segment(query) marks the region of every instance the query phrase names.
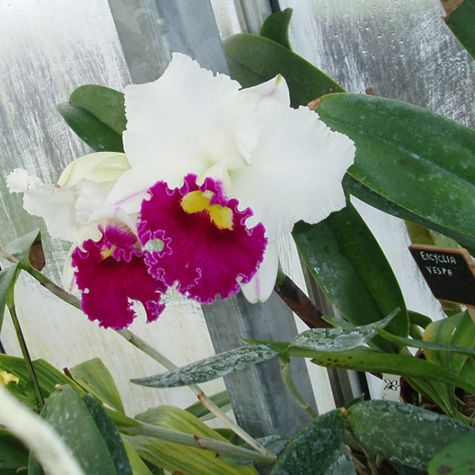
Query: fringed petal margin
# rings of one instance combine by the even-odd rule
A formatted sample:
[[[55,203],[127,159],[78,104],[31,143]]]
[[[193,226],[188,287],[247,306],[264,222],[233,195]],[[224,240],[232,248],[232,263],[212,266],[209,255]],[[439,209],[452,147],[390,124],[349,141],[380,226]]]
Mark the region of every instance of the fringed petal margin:
[[[152,251],[145,256],[145,260],[151,274],[158,278],[162,278],[166,284],[170,286],[177,282],[177,291],[201,303],[213,303],[218,295],[224,299],[238,292],[240,283],[246,283],[253,277],[262,261],[267,242],[264,226],[260,223],[252,228],[246,227],[246,220],[253,214],[249,207],[243,211],[238,210],[238,200],[228,199],[223,195],[221,183],[208,177],[202,185],[198,185],[196,175],[190,174],[184,178],[184,185],[180,188],[171,189],[162,180],[149,189],[150,199],[143,202],[138,232],[142,245],[160,238],[164,243],[164,248],[160,251]]]
[[[140,301],[144,306],[147,316],[147,322],[155,321],[164,309],[164,305],[160,303],[161,293],[166,292],[166,285],[160,280],[150,275],[144,261],[144,253],[136,236],[127,226],[115,221],[109,221],[103,226],[98,226],[102,234],[102,238],[97,242],[91,239],[84,242],[81,248],[76,248],[72,255],[72,264],[76,268],[75,277],[78,288],[82,291],[81,307],[91,321],[98,320],[100,325],[105,328],[121,329],[129,325],[136,316],[133,306],[132,300]]]

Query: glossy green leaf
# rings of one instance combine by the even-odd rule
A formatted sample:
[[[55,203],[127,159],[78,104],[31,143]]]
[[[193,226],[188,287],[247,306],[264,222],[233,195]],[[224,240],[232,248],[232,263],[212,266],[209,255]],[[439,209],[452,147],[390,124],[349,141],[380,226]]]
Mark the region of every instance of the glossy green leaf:
[[[333,129],[348,135],[355,142],[357,149],[354,165],[348,171],[351,177],[386,200],[422,218],[426,226],[448,235],[461,242],[456,236],[460,236],[473,247],[475,240],[475,221],[471,218],[475,213],[475,131],[456,122],[424,109],[403,102],[366,95],[350,94],[331,94],[323,97],[317,109],[320,118]],[[363,199],[354,188],[347,188],[350,192]]]
[[[457,0],[442,0],[442,4],[446,10],[447,16],[444,18],[447,24],[453,33],[473,58],[475,59],[475,30],[474,26],[475,12],[475,0],[462,0],[461,2]]]
[[[343,185],[346,191],[351,194],[370,205],[380,210],[397,217],[429,228],[444,235],[448,236],[467,249],[473,255],[475,255],[475,239],[471,237],[430,221],[384,198],[353,178],[347,173],[343,180]]]
[[[14,265],[0,271],[0,329],[1,331],[6,306],[17,276],[19,271],[18,265]]]
[[[342,327],[332,328],[317,328],[305,331],[298,335],[289,345],[286,352],[295,356],[300,356],[299,351],[305,357],[309,351],[322,351],[328,353],[351,350],[363,345],[370,340],[376,335],[376,328],[383,328],[388,325],[401,310],[397,309],[385,318],[375,323],[361,326]]]
[[[277,43],[290,50],[291,50],[288,33],[289,26],[292,15],[292,9],[288,8],[281,11],[275,12],[268,17],[263,24],[260,31],[260,35],[269,39]]]
[[[264,37],[244,33],[228,37],[223,43],[225,52],[229,66],[231,77],[236,80],[244,87],[250,87],[271,79],[280,74],[285,78],[289,86],[292,106],[306,105],[311,101],[329,92],[343,92],[343,88],[313,65],[283,46]]]
[[[87,474],[118,474],[108,447],[87,406],[75,391],[69,386],[64,386],[63,391],[57,391],[49,397],[41,414],[59,434],[76,458],[80,465]],[[30,474],[40,473],[33,468],[34,464],[30,468]]]
[[[366,224],[353,206],[349,202],[344,209],[331,215],[325,220],[315,225],[299,223],[294,227],[293,235],[299,251],[311,273],[325,293],[346,319],[355,325],[372,323],[381,319],[398,307],[403,311],[391,322],[389,329],[392,333],[402,336],[408,336],[409,324],[404,299],[394,274],[384,254]],[[379,338],[372,343],[388,351],[392,351],[392,345]]]
[[[186,386],[216,379],[235,371],[241,370],[247,367],[267,360],[277,355],[277,351],[264,344],[262,345],[243,346],[190,364],[172,371],[144,378],[136,379],[132,379],[131,382],[141,385],[151,387],[173,387]]]
[[[179,471],[186,474],[215,475],[258,475],[253,467],[236,466],[216,457],[216,452],[182,445],[176,443],[144,436],[124,436],[136,451],[143,459],[172,473]],[[135,417],[142,422],[194,435],[196,437],[204,437],[226,442],[225,438],[186,411],[175,407],[162,405],[148,410]]]
[[[93,395],[99,400],[107,404],[112,408],[120,412],[124,413],[124,407],[119,392],[111,374],[99,358],[93,358],[70,369],[70,372],[76,382]]]
[[[321,366],[332,368],[337,368],[378,373],[396,374],[412,378],[416,377],[428,380],[433,379],[438,380],[464,388],[470,393],[475,394],[475,382],[467,380],[456,375],[449,373],[446,369],[422,359],[407,355],[385,353],[365,347],[360,347],[352,350],[336,352],[313,351],[309,350],[305,352],[298,350],[298,356],[312,358],[312,362]],[[289,355],[293,357],[293,351],[288,351]]]
[[[83,401],[89,410],[90,413],[106,444],[114,464],[117,473],[121,475],[132,475],[132,472],[127,454],[118,431],[115,426],[112,420],[102,406],[94,397],[87,393],[83,398]]]
[[[427,470],[430,460],[437,452],[450,443],[456,441],[469,434],[475,434],[475,429],[448,417],[412,405],[388,401],[376,400],[372,401],[365,401],[350,407],[345,415],[347,426],[357,440],[374,453],[396,463],[422,470]]]
[[[448,445],[436,454],[429,464],[429,475],[438,475],[442,474],[459,475],[466,475],[471,473],[475,473],[475,434],[468,435]]]
[[[331,474],[349,475],[356,473],[350,456],[343,442],[344,430],[344,422],[340,411],[332,411],[313,420],[304,427],[295,437],[280,457],[278,462],[272,470],[271,475],[295,475],[320,474],[324,475]]]
[[[57,105],[58,110],[71,128],[80,138],[96,151],[110,151],[123,152],[122,133],[125,129],[126,123],[124,100],[124,93],[99,85],[85,85],[78,88],[71,94],[69,102]]]

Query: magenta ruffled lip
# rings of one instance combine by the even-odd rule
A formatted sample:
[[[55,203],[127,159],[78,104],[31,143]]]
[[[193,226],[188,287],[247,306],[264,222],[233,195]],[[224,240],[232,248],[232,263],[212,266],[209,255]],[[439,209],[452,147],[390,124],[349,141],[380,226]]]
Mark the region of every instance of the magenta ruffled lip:
[[[143,201],[138,231],[142,245],[146,245],[149,240],[160,239],[165,243],[162,251],[153,251],[145,253],[145,262],[152,275],[163,280],[169,286],[176,284],[179,292],[201,303],[213,303],[218,295],[224,299],[240,291],[239,283],[247,283],[253,277],[262,261],[267,242],[264,227],[261,223],[252,228],[246,227],[246,221],[252,214],[251,209],[239,210],[237,199],[229,199],[224,195],[221,183],[207,177],[202,185],[198,185],[196,175],[190,174],[185,177],[183,187],[172,189],[163,181],[157,182],[149,191],[150,199]],[[195,190],[210,196],[210,205],[219,205],[232,211],[232,227],[228,229],[219,228],[207,212],[186,212],[181,204],[183,198]]]
[[[144,254],[137,237],[128,227],[121,223],[115,222],[109,222],[104,226],[98,226],[103,235],[98,242],[89,239],[83,243],[82,248],[76,248],[72,255],[72,265],[76,267],[75,276],[78,287],[82,292],[81,307],[91,321],[98,320],[100,325],[105,328],[112,328],[118,330],[131,324],[136,315],[133,306],[133,301],[140,301],[144,306],[147,316],[147,322],[155,321],[166,307],[160,303],[161,293],[165,292],[167,287],[162,281],[149,274],[144,258]]]

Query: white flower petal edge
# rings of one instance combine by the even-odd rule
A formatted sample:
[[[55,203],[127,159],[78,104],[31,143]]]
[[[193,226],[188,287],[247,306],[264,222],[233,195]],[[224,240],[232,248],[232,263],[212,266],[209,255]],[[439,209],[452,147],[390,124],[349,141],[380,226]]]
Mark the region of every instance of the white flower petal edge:
[[[261,126],[255,102],[257,98],[241,94],[239,83],[224,75],[213,76],[212,72],[201,68],[198,63],[184,55],[175,53],[165,73],[155,82],[143,85],[129,86],[125,89],[126,113],[128,121],[127,128],[123,135],[124,147],[132,168],[142,175],[150,187],[161,178],[171,187],[181,186],[184,177],[189,173],[200,175],[207,169],[225,158],[229,170],[248,163],[259,140]]]
[[[279,263],[278,248],[276,241],[268,243],[264,254],[264,258],[257,272],[248,284],[240,284],[241,289],[246,299],[251,303],[263,302],[267,300],[272,293],[277,277]]]
[[[295,223],[301,220],[314,224],[324,219],[332,212],[339,210],[345,206],[345,197],[341,182],[346,171],[354,160],[355,147],[352,141],[344,135],[331,131],[318,117],[314,112],[302,107],[297,110],[288,108],[278,121],[273,120],[273,126],[264,130],[261,142],[252,156],[252,166],[244,167],[231,171],[232,195],[240,201],[241,205],[250,207],[255,214],[251,222],[262,222],[271,241],[289,233]]]
[[[61,175],[57,186],[43,183],[38,177],[31,175],[24,169],[16,169],[7,178],[7,186],[11,192],[24,192],[23,201],[24,209],[30,214],[42,217],[45,221],[48,231],[51,236],[74,242],[80,240],[84,235],[84,228],[91,220],[106,217],[116,217],[120,213],[113,207],[106,203],[107,196],[116,181],[129,167],[126,155],[114,152],[100,152],[81,157],[68,165]]]

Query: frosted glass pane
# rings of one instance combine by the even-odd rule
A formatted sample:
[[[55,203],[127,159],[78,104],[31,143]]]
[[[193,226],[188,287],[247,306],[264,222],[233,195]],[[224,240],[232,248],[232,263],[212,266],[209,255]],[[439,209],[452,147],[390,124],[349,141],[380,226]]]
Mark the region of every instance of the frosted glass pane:
[[[70,130],[56,110],[56,104],[67,101],[70,94],[77,86],[88,83],[102,84],[121,90],[131,81],[107,2],[103,0],[80,2],[69,0],[22,0],[14,2],[0,2],[0,124],[2,139],[0,143],[1,171],[0,242],[4,244],[36,227],[43,227],[42,221],[33,219],[22,209],[20,195],[9,195],[5,185],[5,178],[15,167],[23,167],[47,182],[55,182],[66,164],[90,151]],[[101,329],[82,314],[52,296],[26,275],[16,290],[17,309],[32,356],[45,358],[60,369],[96,356],[101,357],[116,379],[128,411],[133,414],[160,403],[171,403],[183,407],[197,400],[188,388],[165,391],[139,387],[129,383],[130,378],[157,373],[164,370],[112,331]],[[130,328],[180,365],[205,357],[213,353],[209,335],[199,306],[176,296],[172,291],[166,298],[167,310],[154,325],[146,325],[142,311]],[[57,240],[51,240],[44,231],[44,244],[48,261],[45,273],[59,283],[63,259],[68,246]],[[19,354],[16,338],[7,314],[2,332],[2,343],[9,354]],[[211,394],[224,388],[221,382],[208,385]]]
[[[311,0],[304,2],[292,0],[279,0],[282,8],[290,7],[294,9],[291,25],[291,43],[296,52],[302,55],[335,79],[350,92],[364,92],[367,87],[373,87],[377,95],[403,100],[432,110],[469,125],[475,122],[475,111],[473,99],[475,91],[475,63],[457,41],[442,19],[444,12],[439,0],[401,1],[383,0]]]

